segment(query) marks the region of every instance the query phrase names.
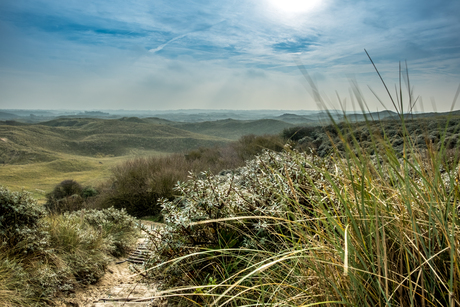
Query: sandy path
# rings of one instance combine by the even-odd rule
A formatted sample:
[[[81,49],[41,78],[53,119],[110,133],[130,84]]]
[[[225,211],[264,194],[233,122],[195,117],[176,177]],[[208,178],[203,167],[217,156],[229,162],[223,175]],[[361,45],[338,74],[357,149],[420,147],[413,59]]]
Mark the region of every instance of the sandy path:
[[[124,260],[127,258],[117,259],[114,258],[109,265],[106,273],[97,283],[78,290],[74,293],[65,298],[61,298],[56,301],[55,305],[60,307],[69,306],[89,307],[118,306],[125,306],[129,307],[140,306],[164,306],[161,302],[157,300],[149,302],[135,303],[104,301],[101,299],[106,298],[118,298],[135,297],[139,298],[156,296],[157,290],[155,284],[146,284],[142,283],[139,277],[133,277],[133,272],[130,268],[133,264],[126,262],[119,264],[115,263]],[[138,244],[142,243],[146,238],[142,237],[138,240]],[[143,221],[143,225],[150,226],[150,222]]]

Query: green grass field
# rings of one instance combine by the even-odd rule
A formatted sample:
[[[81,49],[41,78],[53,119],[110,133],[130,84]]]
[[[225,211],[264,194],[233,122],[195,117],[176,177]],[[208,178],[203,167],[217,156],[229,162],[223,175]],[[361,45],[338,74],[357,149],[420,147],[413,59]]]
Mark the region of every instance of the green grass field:
[[[94,186],[110,177],[111,168],[129,157],[130,156],[112,157],[105,157],[99,158],[60,154],[56,160],[49,162],[40,162],[18,165],[6,165],[0,166],[0,185],[8,186],[11,190],[18,191],[23,189],[32,193],[33,197],[42,202],[45,198],[45,194],[52,190],[55,185],[66,179],[73,179],[79,182],[84,186],[89,185]]]

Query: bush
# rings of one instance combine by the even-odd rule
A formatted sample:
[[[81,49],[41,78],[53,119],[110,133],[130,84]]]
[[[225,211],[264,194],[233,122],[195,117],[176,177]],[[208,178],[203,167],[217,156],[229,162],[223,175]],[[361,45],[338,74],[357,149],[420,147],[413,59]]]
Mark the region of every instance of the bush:
[[[12,192],[7,188],[0,186],[0,236],[2,243],[10,248],[16,248],[20,252],[30,252],[39,251],[46,246],[46,233],[41,232],[39,228],[40,221],[46,214],[44,208],[38,204],[36,200],[32,198],[30,193],[24,191],[20,192]]]
[[[114,208],[106,208],[108,209],[96,210],[81,210],[68,215],[69,216],[83,218],[87,224],[91,225],[95,229],[102,229],[102,236],[106,241],[107,246],[105,247],[108,253],[112,254],[114,256],[118,257],[126,255],[126,254],[136,241],[138,236],[138,221],[127,213],[125,209],[118,210]]]
[[[185,155],[176,154],[166,157],[160,157],[140,158],[128,161],[112,169],[112,177],[105,189],[101,189],[101,194],[97,197],[95,206],[102,208],[113,207],[120,209],[125,208],[129,214],[137,217],[150,216],[159,217],[161,209],[158,198],[172,200],[178,195],[173,186],[179,181],[187,181],[191,173],[198,173],[204,171],[215,174],[230,168],[234,168],[244,165],[244,160],[261,152],[266,148],[278,151],[283,149],[283,144],[279,136],[257,136],[251,135],[244,137],[227,147],[201,148],[192,151]]]
[[[75,195],[81,195],[83,190],[82,186],[80,184],[73,180],[69,179],[70,180],[65,180],[60,183],[56,186],[52,192],[47,195],[47,198],[60,199],[61,199]]]
[[[47,200],[45,207],[49,212],[59,214],[70,211],[74,211],[79,210],[85,207],[83,196],[82,198],[83,189],[81,185],[75,181],[68,179],[70,180],[65,180],[60,183],[56,185],[52,192],[46,194]]]
[[[94,197],[98,195],[98,192],[94,187],[88,186],[82,190],[81,196],[86,200],[87,198]]]
[[[93,207],[95,202],[94,198],[98,195],[98,191],[94,188],[90,186],[83,188],[80,184],[73,180],[64,180],[55,187],[53,191],[47,194],[47,200],[45,207],[50,213],[61,214],[66,212],[70,212]]]
[[[223,265],[222,261],[233,262],[224,255],[213,255],[212,250],[230,248],[237,249],[242,253],[252,249],[268,252],[276,252],[284,244],[279,235],[290,232],[285,226],[272,224],[271,218],[285,219],[292,208],[292,201],[287,197],[293,197],[294,187],[281,180],[279,176],[288,172],[296,181],[296,185],[307,187],[309,183],[307,177],[300,177],[300,170],[306,167],[301,165],[290,156],[271,152],[265,152],[254,160],[248,161],[246,166],[223,175],[200,174],[189,181],[178,184],[176,188],[181,196],[173,201],[163,200],[162,204],[165,227],[152,234],[152,241],[158,241],[153,245],[155,257],[149,265],[164,263],[176,258],[191,256],[177,266],[168,267],[165,271],[151,271],[156,277],[164,275],[166,285],[176,285],[183,283],[203,282],[210,276],[215,280],[222,280],[223,276],[218,275],[216,266]],[[304,193],[312,196],[307,202],[302,201],[306,215],[308,206],[321,199],[302,187]],[[324,167],[331,164],[317,158],[305,156],[304,164],[312,163]],[[242,264],[226,270],[226,275],[231,276]],[[309,166],[309,171],[319,177],[320,173]],[[259,220],[259,216],[265,216],[267,220]],[[208,253],[201,253],[206,250],[212,251]]]

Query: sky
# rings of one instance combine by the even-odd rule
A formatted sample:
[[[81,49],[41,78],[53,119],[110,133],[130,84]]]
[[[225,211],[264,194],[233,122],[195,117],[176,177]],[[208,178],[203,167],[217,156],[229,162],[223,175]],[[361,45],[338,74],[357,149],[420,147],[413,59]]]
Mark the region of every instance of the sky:
[[[314,110],[325,108],[359,109],[360,101],[353,93],[359,92],[369,110],[381,110],[394,108],[364,49],[368,52],[380,72],[393,96],[399,87],[399,66],[408,67],[409,83],[402,77],[404,110],[408,104],[408,88],[412,88],[413,98],[418,98],[415,111],[450,111],[460,80],[460,0],[383,0],[379,1],[349,0],[89,0],[0,0],[0,109],[61,109],[94,110],[116,109],[135,110],[210,109],[255,109]],[[317,86],[323,103],[316,100],[309,79]],[[460,109],[460,101],[453,108]]]

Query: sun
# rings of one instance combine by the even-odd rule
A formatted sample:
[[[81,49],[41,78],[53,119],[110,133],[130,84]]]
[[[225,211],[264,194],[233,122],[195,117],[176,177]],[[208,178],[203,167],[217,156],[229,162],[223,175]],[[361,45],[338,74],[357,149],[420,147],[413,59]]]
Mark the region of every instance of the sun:
[[[319,6],[323,0],[268,0],[269,3],[276,9],[278,9],[286,13],[305,13],[313,10]]]

